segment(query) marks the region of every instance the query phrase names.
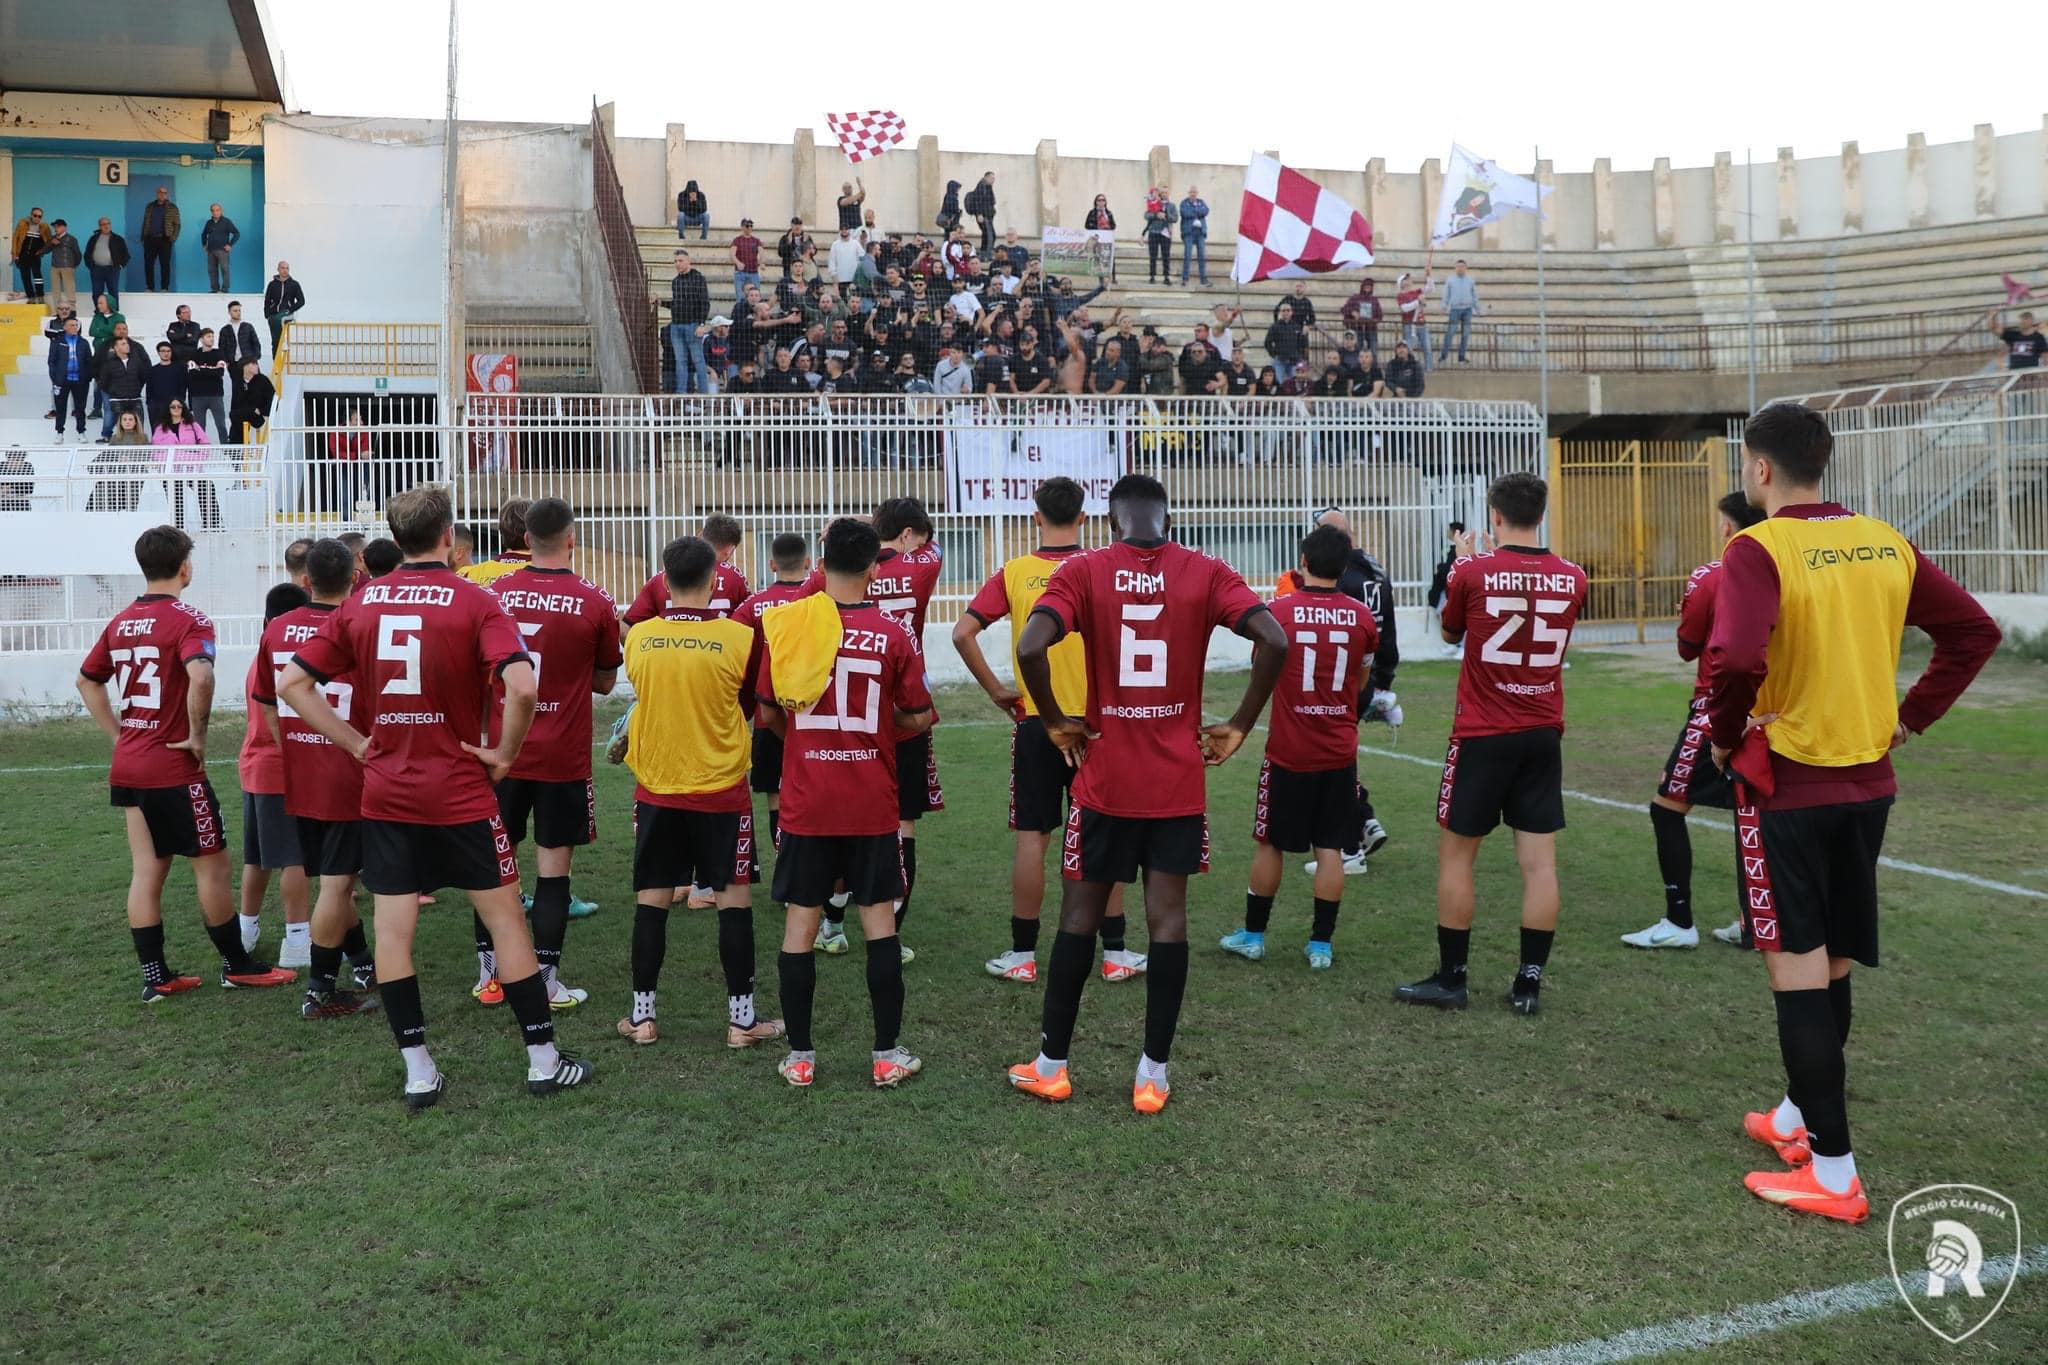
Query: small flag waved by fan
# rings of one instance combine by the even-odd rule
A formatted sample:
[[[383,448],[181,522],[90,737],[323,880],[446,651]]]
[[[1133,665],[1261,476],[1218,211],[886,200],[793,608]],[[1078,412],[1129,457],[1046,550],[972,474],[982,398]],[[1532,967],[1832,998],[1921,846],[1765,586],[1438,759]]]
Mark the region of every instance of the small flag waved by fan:
[[[895,111],[874,111],[825,114],[826,121],[850,163],[857,164],[902,142],[906,134],[906,123]]]
[[[2012,306],[2032,299],[2033,295],[2032,289],[2009,273],[2004,273],[2001,278],[2006,295],[2007,305]]]

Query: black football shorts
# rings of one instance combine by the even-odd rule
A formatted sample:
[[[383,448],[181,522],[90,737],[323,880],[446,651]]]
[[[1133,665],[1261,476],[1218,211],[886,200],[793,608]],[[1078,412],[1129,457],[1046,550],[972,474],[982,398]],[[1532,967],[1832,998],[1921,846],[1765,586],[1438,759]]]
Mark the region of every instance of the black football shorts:
[[[1516,732],[1451,739],[1439,787],[1438,824],[1451,833],[1466,837],[1482,837],[1502,822],[1518,832],[1552,833],[1565,827],[1559,730],[1546,727]]]

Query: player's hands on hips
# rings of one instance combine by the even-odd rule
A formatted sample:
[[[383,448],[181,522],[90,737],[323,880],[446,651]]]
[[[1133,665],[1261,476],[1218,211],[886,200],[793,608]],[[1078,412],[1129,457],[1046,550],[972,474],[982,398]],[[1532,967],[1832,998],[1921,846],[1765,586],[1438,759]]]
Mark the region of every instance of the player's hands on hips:
[[[1217,766],[1228,760],[1244,742],[1246,733],[1227,723],[1223,723],[1205,727],[1202,732],[1201,741],[1205,765]]]
[[[1056,718],[1042,718],[1049,738],[1071,767],[1077,768],[1084,759],[1088,742],[1100,736],[1089,731],[1085,723],[1077,718],[1063,716]]]
[[[166,745],[169,750],[188,752],[196,762],[203,770],[205,763],[206,741],[204,737],[194,736],[182,741]]]
[[[515,755],[506,753],[500,749],[488,748],[463,742],[461,748],[484,764],[493,782],[502,781],[508,774]]]
[[[1015,721],[1022,721],[1025,717],[1021,694],[1013,689],[1002,689],[990,694],[990,700],[998,709],[1003,711]]]

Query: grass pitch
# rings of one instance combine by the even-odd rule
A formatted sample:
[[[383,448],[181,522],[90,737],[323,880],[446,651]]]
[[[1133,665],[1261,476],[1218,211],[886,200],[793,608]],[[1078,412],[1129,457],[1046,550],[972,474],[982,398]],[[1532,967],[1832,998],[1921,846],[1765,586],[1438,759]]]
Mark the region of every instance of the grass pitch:
[[[1966,1180],[2004,1191],[2035,1226],[2048,1217],[2048,903],[1899,871],[1883,875],[1885,969],[1858,972],[1849,1079],[1855,1140],[1874,1214],[1860,1229],[1798,1218],[1750,1200],[1738,1181],[1766,1155],[1739,1136],[1740,1111],[1776,1100],[1781,1074],[1761,965],[1736,949],[1644,955],[1615,941],[1661,913],[1645,800],[1686,708],[1688,670],[1662,657],[1580,653],[1567,681],[1566,785],[1633,808],[1570,803],[1560,853],[1565,909],[1539,1020],[1517,1020],[1496,1003],[1515,965],[1517,885],[1505,838],[1482,855],[1471,1011],[1447,1017],[1389,1004],[1391,985],[1433,969],[1434,767],[1366,756],[1363,769],[1393,841],[1347,889],[1333,972],[1311,976],[1299,954],[1310,912],[1308,879],[1290,869],[1261,965],[1224,957],[1213,942],[1240,922],[1259,737],[1209,782],[1215,869],[1190,894],[1195,956],[1166,1115],[1141,1121],[1127,1101],[1142,1030],[1143,986],[1090,984],[1075,1045],[1075,1100],[1052,1108],[1010,1094],[1002,1068],[1035,1052],[1040,993],[985,977],[980,961],[1007,946],[1007,734],[977,692],[944,698],[937,742],[949,810],[923,824],[904,1037],[928,1070],[897,1094],[866,1085],[868,1017],[859,951],[819,967],[820,1084],[807,1093],[782,1086],[770,1051],[725,1051],[712,916],[676,911],[662,986],[663,1042],[634,1050],[611,1035],[628,999],[630,779],[599,763],[601,843],[578,855],[575,888],[604,908],[571,928],[564,976],[594,997],[559,1023],[562,1044],[601,1061],[595,1088],[542,1103],[527,1099],[510,1018],[472,1006],[470,920],[459,892],[423,914],[419,945],[432,1045],[454,1088],[439,1109],[412,1119],[397,1099],[402,1072],[381,1019],[301,1023],[295,991],[193,994],[143,1009],[122,915],[126,847],[104,789],[105,742],[81,722],[0,731],[10,814],[0,853],[0,1027],[10,1042],[0,1183],[0,1351],[25,1359],[786,1360],[1444,1360],[1505,1355],[1886,1274],[1884,1217],[1894,1199],[1925,1183]],[[1956,714],[1904,751],[1888,855],[2048,891],[2048,826],[2039,806],[2048,670],[2001,656]],[[1991,1326],[1958,1349],[1939,1345],[1898,1304],[1717,1349],[1730,1361],[2048,1358],[2048,1280],[2026,1279]],[[1448,725],[1452,665],[1404,665],[1402,752],[1437,760]],[[1703,928],[1732,914],[1732,836],[1695,828],[1695,898]],[[182,870],[166,907],[173,965],[213,970]],[[779,917],[760,897],[761,1007],[773,1015]],[[232,762],[212,768],[240,839]],[[240,719],[219,718],[214,757],[231,760]],[[1211,714],[1230,708],[1242,678],[1214,679]]]

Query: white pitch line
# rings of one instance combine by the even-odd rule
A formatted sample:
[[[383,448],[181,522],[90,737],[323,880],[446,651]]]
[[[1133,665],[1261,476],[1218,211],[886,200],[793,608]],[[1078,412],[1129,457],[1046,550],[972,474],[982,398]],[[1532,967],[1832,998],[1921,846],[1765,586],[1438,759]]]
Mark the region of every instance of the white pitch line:
[[[1965,884],[1981,889],[2029,899],[2048,900],[2048,891],[1978,877],[1967,873],[1881,856],[1878,863],[1887,869],[1921,875]],[[1621,811],[1641,812],[1647,808],[1649,801],[1627,802],[1567,788],[1562,794],[1566,798]],[[1360,744],[1358,752],[1441,770],[1442,760]],[[1732,830],[1732,823],[1695,815],[1688,816],[1688,823],[1726,833]]]
[[[1707,1314],[1627,1331],[1612,1336],[1525,1352],[1488,1365],[1604,1365],[1691,1351],[1874,1309],[1897,1298],[1899,1289],[1891,1277],[1881,1277],[1828,1289],[1801,1291],[1776,1300],[1746,1305],[1723,1313]],[[1981,1279],[1987,1286],[2048,1270],[2048,1242],[2029,1249],[2017,1262],[2010,1256],[1985,1261]],[[1915,1323],[1902,1331],[1918,1331]]]

